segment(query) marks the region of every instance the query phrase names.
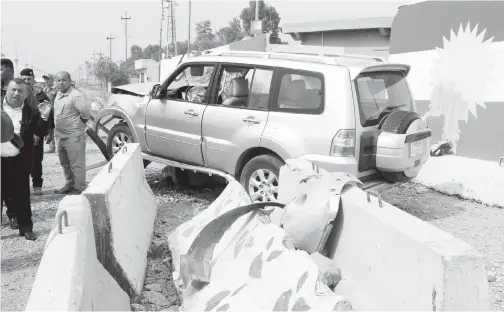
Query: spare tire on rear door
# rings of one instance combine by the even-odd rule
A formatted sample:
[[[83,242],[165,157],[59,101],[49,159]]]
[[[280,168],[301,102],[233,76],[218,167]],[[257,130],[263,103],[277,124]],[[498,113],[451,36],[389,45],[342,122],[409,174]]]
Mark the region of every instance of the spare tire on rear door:
[[[379,126],[381,132],[378,138],[377,144],[376,161],[376,167],[381,174],[387,181],[394,182],[403,182],[411,180],[417,176],[423,164],[428,160],[430,153],[430,141],[431,133],[422,118],[416,112],[398,110],[392,112],[383,118]]]

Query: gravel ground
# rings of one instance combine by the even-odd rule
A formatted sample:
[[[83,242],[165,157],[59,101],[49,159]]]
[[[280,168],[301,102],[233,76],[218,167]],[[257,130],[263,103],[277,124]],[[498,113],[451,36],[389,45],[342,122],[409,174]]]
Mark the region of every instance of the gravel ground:
[[[460,199],[433,191],[421,185],[409,184],[404,184],[383,192],[382,195],[384,200],[411,214],[472,245],[483,256],[486,265],[490,289],[491,302],[495,311],[504,311],[504,209],[484,205]]]
[[[469,243],[483,254],[488,270],[491,290],[492,303],[495,310],[504,310],[504,209],[493,208],[447,196],[418,185],[404,184],[382,192],[385,200],[412,214]],[[156,196],[159,207],[154,236],[148,258],[148,265],[144,293],[140,302],[132,305],[132,310],[173,311],[178,310],[179,303],[172,279],[171,257],[167,244],[167,235],[176,227],[204,209],[219,195],[224,186],[219,186],[214,183],[197,187],[182,189],[175,187],[171,181],[162,171],[162,166],[151,164],[146,171],[146,177]],[[47,236],[51,229],[58,203],[62,197],[51,194],[53,189],[61,187],[63,183],[63,174],[56,154],[44,154],[44,196],[32,196],[34,228],[39,237],[38,241],[30,242],[18,236],[18,232],[8,228],[7,218],[2,218],[1,241],[1,280],[2,286],[1,311],[22,311],[26,305],[41,257]],[[87,165],[99,162],[104,159],[95,145],[88,140]],[[89,182],[100,169],[88,171]]]

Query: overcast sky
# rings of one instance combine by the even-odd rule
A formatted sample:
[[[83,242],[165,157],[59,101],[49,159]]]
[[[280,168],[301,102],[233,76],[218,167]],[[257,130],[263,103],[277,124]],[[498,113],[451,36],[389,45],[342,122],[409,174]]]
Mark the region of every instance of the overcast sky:
[[[119,17],[124,16],[126,9],[131,18],[128,23],[128,46],[136,44],[142,47],[159,43],[160,15],[160,1],[19,1],[9,1],[1,0],[2,52],[8,57],[14,59],[16,52],[16,41],[20,41],[17,45],[19,64],[16,73],[23,69],[26,63],[42,70],[55,73],[60,70],[74,72],[79,65],[92,58],[93,51],[109,54],[109,41],[105,38],[110,35],[116,38],[112,43],[112,58],[116,61],[125,59],[125,42],[124,21]],[[265,1],[274,6],[280,14],[281,24],[295,22],[365,17],[394,16],[398,6],[408,1],[374,1],[360,2],[350,1]],[[224,26],[234,17],[239,16],[241,9],[248,5],[248,1],[238,0],[233,1],[193,0],[191,20],[193,30],[191,36],[194,40],[194,23],[207,19],[211,21],[214,30]],[[179,0],[176,9],[176,20],[177,40],[182,41],[188,38],[188,16],[189,8],[188,1]],[[166,42],[166,33],[163,32],[163,46]]]

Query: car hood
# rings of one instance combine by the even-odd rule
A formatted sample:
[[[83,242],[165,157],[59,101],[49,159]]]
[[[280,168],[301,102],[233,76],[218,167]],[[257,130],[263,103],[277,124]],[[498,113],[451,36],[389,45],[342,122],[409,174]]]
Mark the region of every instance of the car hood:
[[[125,94],[137,96],[143,96],[148,95],[154,85],[159,83],[153,82],[149,82],[145,83],[141,83],[131,84],[113,87],[111,88],[111,92],[114,94]]]

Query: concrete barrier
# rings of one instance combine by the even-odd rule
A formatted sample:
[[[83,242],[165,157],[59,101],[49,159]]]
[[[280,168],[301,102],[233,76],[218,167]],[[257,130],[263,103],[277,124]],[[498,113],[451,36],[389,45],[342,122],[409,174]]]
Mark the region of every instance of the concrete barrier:
[[[488,310],[490,306],[488,286],[483,259],[470,245],[410,215],[383,201],[375,195],[369,196],[358,187],[350,186],[343,190],[339,212],[325,250],[336,266],[341,269],[342,279],[335,289],[336,293],[348,299],[357,310],[472,310]],[[308,165],[301,165],[297,160],[288,162],[280,171],[280,181],[291,181],[289,188],[283,188],[280,182],[279,198],[289,200],[310,187],[316,189],[324,186],[324,178],[332,174],[312,168]],[[300,182],[296,188],[294,181]]]
[[[26,307],[26,311],[88,311],[92,310],[115,311],[121,311],[130,310],[130,300],[128,296],[111,276],[97,260],[93,226],[89,202],[82,196],[67,196],[59,203],[57,218],[46,243],[44,253],[40,263],[35,281]],[[59,216],[66,212],[68,222],[65,227],[64,220],[59,220]],[[61,233],[58,232],[61,223]]]
[[[490,306],[488,285],[484,263],[480,255],[468,244],[382,201],[378,194],[366,193],[359,188],[357,180],[343,173],[328,173],[303,160],[288,160],[280,172],[279,198],[286,204],[284,208],[272,210],[268,208],[254,211],[251,207],[264,207],[257,204],[249,205],[250,199],[237,182],[231,182],[218,199],[205,211],[177,228],[168,238],[174,265],[174,278],[183,300],[182,309],[190,311],[262,310],[285,311],[332,310],[488,310]],[[333,267],[333,279],[336,266],[340,271],[337,286],[329,280],[327,267]],[[336,219],[321,222],[320,218],[333,218],[336,214]]]
[[[350,303],[334,293],[325,283],[317,262],[305,251],[293,249],[289,235],[281,228],[269,222],[269,218],[265,212],[253,211],[241,216],[231,224],[219,241],[212,241],[206,246],[200,246],[199,255],[207,253],[212,244],[216,244],[209,264],[211,268],[210,283],[203,287],[194,280],[184,283],[188,273],[184,265],[185,257],[194,241],[202,235],[208,236],[210,240],[216,235],[217,228],[206,232],[211,222],[233,211],[236,207],[249,204],[250,199],[241,185],[237,181],[232,181],[217,200],[207,209],[191,220],[178,227],[168,238],[174,266],[174,280],[183,300],[181,310],[190,311],[214,310],[219,311],[233,310],[240,311],[266,310],[281,311],[334,310],[352,309]]]
[[[144,282],[147,263],[147,255],[151,242],[157,210],[157,204],[154,196],[145,178],[140,146],[136,144],[126,144],[91,182],[83,194],[88,200],[92,208],[92,213],[98,260],[103,266],[114,278],[125,292],[135,301],[141,294]]]

